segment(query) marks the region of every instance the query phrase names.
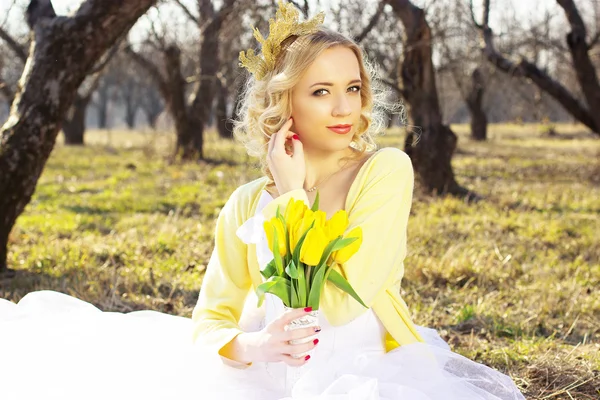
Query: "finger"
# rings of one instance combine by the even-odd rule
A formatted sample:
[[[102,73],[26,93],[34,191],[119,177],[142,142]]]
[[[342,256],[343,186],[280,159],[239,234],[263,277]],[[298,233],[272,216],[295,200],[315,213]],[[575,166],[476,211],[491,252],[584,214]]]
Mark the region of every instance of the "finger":
[[[285,141],[290,138],[295,134],[289,130],[293,122],[294,121],[290,118],[281,128],[276,136],[273,150],[284,150]]]
[[[303,328],[286,331],[283,336],[283,340],[287,342],[288,341],[302,339],[309,337],[318,337],[317,333],[320,331],[320,327],[306,327],[308,328]]]
[[[290,117],[281,127],[278,132],[284,132],[289,130],[293,124],[293,118]]]
[[[295,355],[305,353],[310,351],[314,349],[318,343],[318,339],[314,339],[306,343],[294,344],[287,344],[282,347],[282,353],[284,354]]]
[[[293,153],[292,158],[296,159],[297,158],[304,157],[303,152],[303,145],[301,141],[299,140],[292,139],[293,151]]]
[[[270,154],[272,151],[275,143],[275,139],[277,135],[277,133],[275,133],[271,135],[268,145],[268,149],[267,154]]]
[[[309,358],[311,357],[305,358],[308,356],[306,356],[299,358],[295,358],[291,356],[287,355],[282,355],[282,361],[288,365],[291,366],[301,366],[307,363]]]
[[[283,328],[291,322],[296,319],[304,316],[311,311],[310,307],[308,308],[300,308],[292,309],[283,313],[277,321],[278,327]]]

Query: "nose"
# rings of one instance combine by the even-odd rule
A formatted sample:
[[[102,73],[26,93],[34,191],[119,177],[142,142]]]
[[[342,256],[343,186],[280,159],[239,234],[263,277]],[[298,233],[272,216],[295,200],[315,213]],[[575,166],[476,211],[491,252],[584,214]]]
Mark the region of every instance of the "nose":
[[[340,95],[336,97],[336,102],[332,111],[332,116],[337,117],[342,117],[350,115],[352,110],[349,101],[348,97],[345,95]]]

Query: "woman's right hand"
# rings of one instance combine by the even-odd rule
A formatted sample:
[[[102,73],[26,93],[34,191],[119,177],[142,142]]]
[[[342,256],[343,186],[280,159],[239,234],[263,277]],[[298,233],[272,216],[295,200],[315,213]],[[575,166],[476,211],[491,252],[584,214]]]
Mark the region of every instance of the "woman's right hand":
[[[305,315],[309,312],[304,309],[292,309],[284,313],[278,318],[273,321],[260,331],[241,334],[246,352],[246,359],[250,361],[273,362],[283,362],[290,366],[300,366],[305,364],[309,360],[310,356],[299,358],[292,357],[292,355],[308,352],[315,348],[318,342],[317,338],[306,343],[296,344],[290,344],[289,341],[307,338],[315,335],[321,329],[318,327],[310,327],[291,330],[285,330],[285,327],[294,320]]]
[[[294,120],[291,117],[281,128],[278,132],[274,133],[270,138],[267,154],[267,163],[276,185],[279,195],[281,195],[289,191],[303,188],[306,175],[306,168],[302,142],[296,134],[290,130]],[[292,155],[286,152],[285,146],[288,139],[291,139],[292,145]]]

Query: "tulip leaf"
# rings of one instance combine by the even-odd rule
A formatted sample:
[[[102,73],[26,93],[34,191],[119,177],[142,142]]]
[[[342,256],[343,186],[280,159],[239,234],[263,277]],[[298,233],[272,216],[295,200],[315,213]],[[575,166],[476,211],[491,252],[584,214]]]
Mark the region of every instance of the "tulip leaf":
[[[368,308],[346,279],[338,272],[332,268],[329,268],[327,279],[340,289],[342,290],[351,296],[358,302],[366,308]]]
[[[323,253],[319,263],[318,265],[322,265],[326,262],[333,251],[333,249],[336,245],[341,239],[341,237],[338,237],[330,242],[326,247]]]
[[[283,268],[281,256],[279,252],[279,247],[277,231],[275,227],[272,229],[274,230],[273,235],[273,252],[276,269],[279,276],[283,275]]]
[[[282,277],[278,276],[273,276],[268,280],[257,286],[256,292],[258,299],[258,308],[263,304],[265,293],[270,293],[275,295],[281,299],[283,303],[289,306],[290,304],[289,298],[290,286],[290,282],[286,279]]]
[[[264,269],[260,271],[261,275],[266,279],[270,278],[276,274],[276,270],[275,261],[273,258],[266,266]]]
[[[319,203],[320,195],[318,189],[316,193],[315,199],[311,208],[312,211],[315,212],[319,209]]]
[[[296,265],[300,264],[299,263],[300,254],[301,248],[308,232],[314,227],[315,221],[313,221],[310,226],[302,235],[299,239],[293,254],[293,259]]]
[[[285,270],[285,271],[289,277],[294,279],[298,279],[298,270],[293,260],[290,260]]]
[[[305,267],[300,263],[297,267],[298,275],[298,279],[297,283],[298,293],[300,303],[299,306],[302,307],[306,306],[307,294],[306,280],[305,271]],[[293,260],[290,262],[293,263]]]
[[[291,306],[293,308],[299,308],[302,306],[301,305],[297,288],[297,281],[292,281],[290,286],[291,294],[290,292]]]
[[[316,272],[311,286],[308,300],[307,305],[313,308],[313,310],[317,310],[319,306],[320,298],[323,286],[325,272],[327,268],[321,267]]]
[[[358,237],[351,237],[349,238],[344,238],[340,240],[333,246],[332,251],[336,251],[344,248],[351,244],[355,241],[359,239]]]

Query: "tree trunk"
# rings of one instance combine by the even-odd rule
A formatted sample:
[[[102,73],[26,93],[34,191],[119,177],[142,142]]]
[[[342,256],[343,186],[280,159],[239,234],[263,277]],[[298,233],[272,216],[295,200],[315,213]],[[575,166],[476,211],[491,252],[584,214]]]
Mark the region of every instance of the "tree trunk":
[[[152,85],[148,85],[140,88],[141,92],[140,101],[140,107],[145,115],[149,126],[153,129],[155,129],[158,118],[164,109],[163,103],[161,100],[160,94]]]
[[[108,126],[108,113],[109,95],[110,91],[108,86],[103,86],[98,92],[97,114],[98,122],[98,129],[106,129]]]
[[[129,129],[133,130],[135,127],[135,123],[137,111],[140,105],[139,89],[136,82],[129,76],[122,85],[121,98],[125,104],[125,121]]]
[[[452,157],[457,145],[457,138],[450,128],[442,123],[442,117],[438,97],[432,58],[431,31],[425,19],[424,10],[415,6],[408,0],[386,0],[402,23],[404,27],[403,48],[405,49],[404,56],[399,68],[399,79],[403,84],[402,92],[407,104],[410,125],[416,128],[407,134],[404,151],[410,156],[417,176],[423,188],[429,193],[438,194],[447,193],[462,196],[469,195],[468,191],[460,186],[455,179],[451,164]]]
[[[78,88],[100,58],[155,2],[155,0],[141,0],[124,2],[120,0],[87,0],[72,16],[55,18],[48,14],[31,13],[28,19],[33,30],[33,39],[27,65],[20,80],[22,84],[16,96],[9,118],[2,128],[0,147],[0,254],[0,272],[6,270],[8,237],[16,220],[30,201],[41,173],[52,150],[63,119],[74,99]],[[46,0],[46,4],[51,7],[51,3]]]
[[[485,90],[485,85],[482,73],[479,67],[476,67],[471,75],[472,81],[470,91],[466,97],[467,106],[471,115],[471,139],[479,141],[485,141],[487,138],[487,117],[483,109],[483,98]]]
[[[131,130],[135,129],[135,122],[137,110],[137,107],[130,103],[126,103],[126,108],[125,121],[129,129]]]
[[[228,91],[226,86],[219,79],[218,84],[218,95],[215,113],[216,118],[217,122],[217,126],[218,132],[220,137],[226,139],[233,139],[233,132],[231,128],[231,123],[228,116],[227,109],[227,103]]]
[[[199,9],[202,23],[206,24],[201,40],[199,60],[200,60],[199,71],[199,79],[194,91],[194,97],[190,106],[190,127],[193,134],[192,138],[198,158],[203,158],[203,136],[204,130],[210,115],[216,86],[215,82],[220,64],[219,56],[219,35],[223,22],[231,12],[236,0],[226,0],[217,14],[214,11],[211,1],[207,0],[203,0],[199,2]]]
[[[152,129],[156,129],[157,120],[163,110],[162,106],[156,107],[147,107],[143,106],[142,108],[146,117],[148,124]]]
[[[184,160],[188,160],[197,159],[202,157],[202,141],[198,147],[197,133],[192,123],[192,117],[186,104],[185,95],[185,80],[181,72],[181,57],[180,50],[177,46],[173,45],[167,48],[164,53],[167,89],[169,96],[167,107],[174,121],[177,140],[176,143],[176,156]]]
[[[86,113],[89,102],[89,99],[82,98],[81,96],[77,95],[67,114],[67,116],[63,121],[62,128],[66,145],[84,145],[84,135],[86,128]]]
[[[566,41],[570,51],[574,67],[579,84],[585,99],[597,132],[600,133],[600,101],[600,86],[595,67],[591,60],[589,52],[590,48],[587,43],[587,30],[584,22],[573,0],[557,0],[557,2],[563,9],[570,24],[571,31],[566,35]]]

